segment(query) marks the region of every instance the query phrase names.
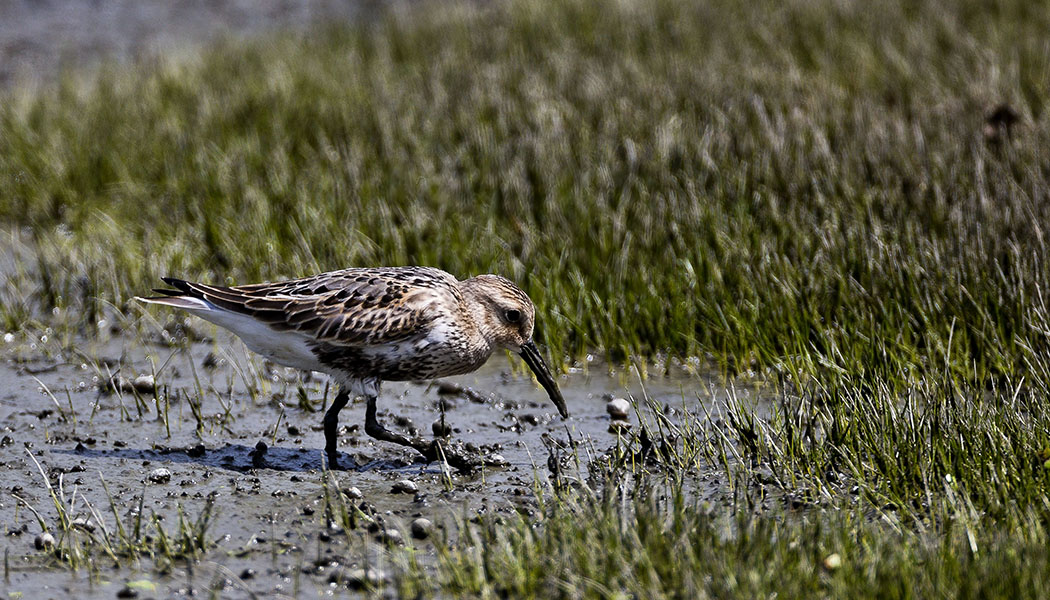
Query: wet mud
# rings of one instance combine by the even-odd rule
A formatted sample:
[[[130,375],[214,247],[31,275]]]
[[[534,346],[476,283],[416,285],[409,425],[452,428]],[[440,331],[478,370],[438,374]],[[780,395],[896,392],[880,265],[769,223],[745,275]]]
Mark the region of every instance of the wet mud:
[[[438,382],[384,383],[378,417],[389,429],[430,438],[436,430],[466,451],[502,464],[465,473],[437,463],[422,463],[414,450],[372,440],[363,432],[364,402],[354,400],[340,413],[341,470],[325,473],[321,416],[336,392],[323,374],[305,374],[267,364],[226,334],[205,325],[192,331],[181,326],[172,332],[198,341],[172,343],[167,330],[141,339],[114,334],[85,341],[77,359],[56,350],[56,342],[18,335],[0,345],[0,545],[6,559],[4,589],[27,598],[98,597],[185,597],[218,591],[225,597],[340,595],[352,590],[363,574],[381,578],[392,570],[390,544],[414,543],[423,562],[434,559],[434,544],[445,543],[453,517],[533,511],[536,489],[550,491],[550,447],[560,448],[569,476],[582,476],[588,462],[617,444],[617,434],[605,407],[610,396],[642,398],[642,389],[660,404],[700,411],[698,395],[709,402],[718,384],[674,368],[671,375],[645,379],[595,366],[563,375],[559,380],[572,418],[565,420],[514,357],[494,356],[479,372]],[[175,533],[181,515],[191,521],[209,510],[208,547],[196,560],[167,563],[163,556],[121,557],[116,561],[93,549],[75,570],[40,539],[41,527],[34,510],[57,539],[60,517],[44,477],[73,517],[87,527],[117,528],[117,516],[127,526],[141,514]],[[337,488],[359,522],[349,530],[328,509]],[[717,502],[722,492],[715,482],[696,493]],[[639,416],[632,407],[626,420],[636,428]]]

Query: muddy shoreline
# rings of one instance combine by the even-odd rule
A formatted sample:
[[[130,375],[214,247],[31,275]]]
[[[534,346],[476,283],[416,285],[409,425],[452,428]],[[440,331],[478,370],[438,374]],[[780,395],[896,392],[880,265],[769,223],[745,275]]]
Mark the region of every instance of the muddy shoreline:
[[[500,454],[508,465],[465,474],[418,462],[413,451],[371,440],[362,431],[364,404],[354,402],[341,412],[341,450],[349,470],[333,471],[327,487],[322,462],[322,405],[335,394],[322,374],[306,375],[267,364],[222,332],[204,325],[198,332],[177,326],[177,335],[206,340],[190,344],[165,339],[166,329],[142,337],[118,335],[84,342],[76,360],[54,340],[19,335],[0,347],[5,360],[0,365],[0,473],[4,483],[0,504],[3,551],[8,558],[7,589],[34,598],[67,596],[111,598],[130,582],[145,585],[141,597],[182,597],[220,588],[224,597],[281,594],[311,596],[345,588],[331,576],[373,566],[381,574],[393,568],[386,547],[410,540],[413,521],[422,517],[437,525],[432,538],[416,542],[425,560],[433,560],[433,542],[442,538],[441,527],[462,514],[531,513],[537,481],[543,489],[548,479],[546,436],[567,445],[572,438],[583,465],[617,443],[605,407],[609,395],[642,397],[642,381],[630,374],[611,374],[604,367],[579,370],[560,379],[572,418],[564,422],[538,386],[507,358],[498,355],[476,373],[447,380],[474,393],[451,393],[432,384],[385,383],[378,413],[389,428],[431,436],[431,424],[444,414],[453,436],[482,454]],[[34,544],[42,531],[30,505],[56,535],[59,515],[34,458],[72,507],[69,513],[95,527],[116,528],[114,509],[124,522],[133,522],[139,509],[174,530],[180,514],[192,520],[214,506],[207,536],[213,543],[196,563],[165,565],[163,560],[129,559],[114,569],[113,560],[94,554],[76,570]],[[662,405],[694,407],[716,384],[680,372],[644,381],[645,391]],[[324,516],[335,487],[375,522],[347,531]],[[716,501],[722,492],[714,485],[697,493]],[[400,490],[405,479],[417,489]]]

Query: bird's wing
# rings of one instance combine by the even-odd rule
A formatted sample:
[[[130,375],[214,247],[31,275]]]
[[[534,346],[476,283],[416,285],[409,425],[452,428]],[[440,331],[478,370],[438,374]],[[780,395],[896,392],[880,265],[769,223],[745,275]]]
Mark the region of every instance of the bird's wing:
[[[423,267],[404,267],[379,269],[346,269],[295,280],[233,287],[214,286],[169,278],[163,280],[178,290],[157,290],[170,296],[199,298],[221,309],[251,316],[279,331],[298,331],[321,342],[337,345],[357,346],[395,342],[420,334],[441,314],[438,303],[462,301],[455,277],[441,270]]]

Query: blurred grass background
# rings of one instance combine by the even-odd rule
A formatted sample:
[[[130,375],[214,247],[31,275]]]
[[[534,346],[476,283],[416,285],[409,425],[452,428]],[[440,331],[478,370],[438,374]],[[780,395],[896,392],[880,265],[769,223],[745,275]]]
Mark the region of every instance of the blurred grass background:
[[[197,58],[108,67],[86,81],[72,76],[41,92],[7,91],[0,107],[0,221],[27,232],[31,261],[2,285],[2,323],[8,330],[47,320],[53,307],[71,308],[90,325],[103,301],[121,306],[168,274],[231,284],[292,277],[349,266],[428,264],[461,276],[497,271],[519,281],[539,306],[539,335],[557,357],[598,349],[614,359],[661,352],[703,357],[732,372],[758,367],[900,377],[946,367],[969,380],[1022,373],[1026,357],[1046,349],[1045,283],[1049,129],[1044,109],[1050,77],[1050,12],[1029,2],[812,2],[513,0],[479,5],[446,3],[393,12],[375,22],[214,46]],[[997,105],[1018,118],[986,121]]]

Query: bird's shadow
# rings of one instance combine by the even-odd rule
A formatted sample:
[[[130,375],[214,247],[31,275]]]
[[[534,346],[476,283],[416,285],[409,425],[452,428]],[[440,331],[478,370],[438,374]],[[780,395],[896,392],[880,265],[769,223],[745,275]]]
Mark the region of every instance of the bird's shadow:
[[[188,448],[170,448],[162,447],[147,449],[126,448],[102,449],[79,447],[72,449],[54,449],[52,453],[92,459],[125,459],[133,461],[180,463],[191,463],[243,473],[258,469],[300,472],[318,470],[329,467],[325,453],[319,449],[269,447],[262,450],[239,444],[228,444],[219,448],[208,449],[201,445]],[[379,459],[362,462],[360,458],[340,452],[338,466],[331,466],[332,470],[356,472],[380,471],[393,472],[405,470],[437,469],[439,465],[424,465],[417,463],[409,463],[402,459]]]

